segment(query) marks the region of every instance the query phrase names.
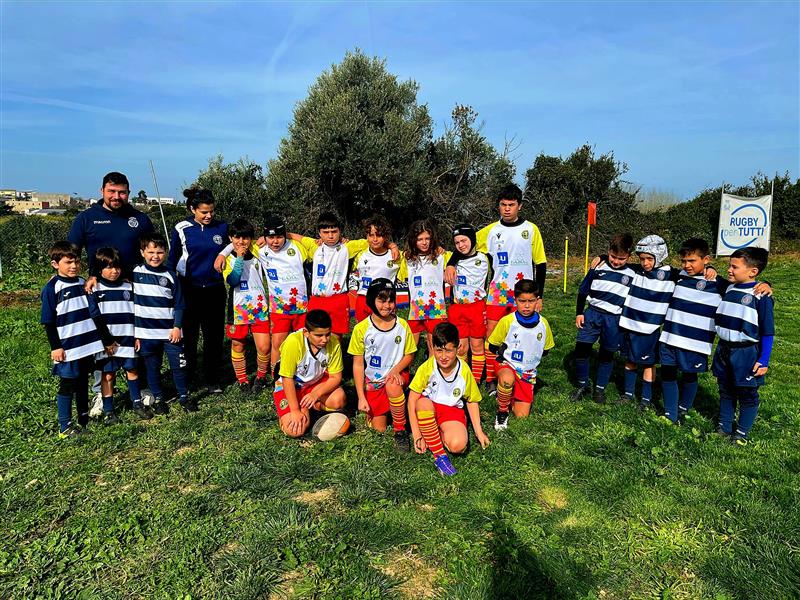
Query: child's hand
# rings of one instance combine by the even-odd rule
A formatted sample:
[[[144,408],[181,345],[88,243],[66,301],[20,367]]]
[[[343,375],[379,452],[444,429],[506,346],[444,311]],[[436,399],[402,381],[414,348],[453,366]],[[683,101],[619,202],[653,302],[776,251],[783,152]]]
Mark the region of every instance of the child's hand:
[[[385,380],[386,383],[391,383],[397,385],[403,385],[403,380],[399,372],[392,368],[387,374]]]
[[[758,296],[767,296],[772,297],[772,289],[770,285],[764,282],[758,282],[754,289],[754,293]]]
[[[601,258],[599,256],[595,256],[597,257],[594,257],[590,264],[590,269],[594,269],[598,266],[603,262]]]
[[[141,344],[139,339],[135,339],[134,346],[135,353],[140,351]]]
[[[542,309],[543,305],[543,301],[541,297],[538,297],[535,302],[534,304],[534,308],[535,312],[540,313]]]
[[[388,247],[391,253],[392,260],[397,262],[400,258],[400,253],[399,248],[396,243],[391,243]]]
[[[97,278],[94,276],[90,276],[86,281],[84,287],[86,294],[92,294],[97,285]]]
[[[577,328],[581,330],[584,324],[584,316],[582,313],[581,315],[577,315],[575,323]]]
[[[59,363],[65,361],[66,357],[65,352],[63,348],[59,348],[59,349],[51,351],[51,357],[54,362]]]
[[[218,254],[214,261],[213,268],[218,272],[222,272],[226,261],[226,257]]]
[[[446,283],[453,287],[456,283],[456,267],[452,266],[447,266],[445,270],[444,278]]]
[[[292,435],[300,435],[305,428],[307,417],[303,412],[298,410],[299,411],[290,411],[290,418],[287,427]]]
[[[340,238],[340,242],[342,245],[346,245],[348,242],[349,244],[350,239],[346,237],[342,237]]]
[[[108,356],[113,356],[119,345],[119,344],[115,342],[108,346],[105,346],[105,350]]]
[[[309,393],[302,397],[299,403],[301,408],[305,408],[309,409],[313,407],[317,403],[319,399],[311,393]]]
[[[707,265],[704,272],[704,276],[705,280],[711,281],[716,279],[718,274],[715,268],[711,265]]]
[[[266,244],[266,239],[264,236],[260,236],[256,241],[256,245],[260,248],[263,248]]]
[[[423,454],[428,450],[427,445],[424,439],[421,435],[414,438],[414,446],[416,454]]]
[[[768,366],[763,366],[758,362],[756,362],[753,367],[752,371],[755,376],[758,377],[764,376],[768,370]]]
[[[476,437],[478,441],[483,449],[487,448],[490,443],[488,436],[482,431],[476,433]]]
[[[171,331],[168,339],[171,343],[176,344],[180,342],[182,338],[182,332],[180,328],[174,327]]]
[[[358,410],[362,412],[367,413],[369,410],[369,405],[366,399],[366,397],[359,397],[358,402]]]

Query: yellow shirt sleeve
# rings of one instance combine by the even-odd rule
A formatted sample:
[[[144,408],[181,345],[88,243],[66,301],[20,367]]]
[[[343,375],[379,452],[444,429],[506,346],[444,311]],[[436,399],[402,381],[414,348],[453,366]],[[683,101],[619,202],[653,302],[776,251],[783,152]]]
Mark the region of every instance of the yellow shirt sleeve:
[[[480,391],[470,368],[463,359],[459,359],[461,362],[461,367],[466,383],[463,397],[468,401],[466,402],[475,403],[480,402],[482,398]]]
[[[365,239],[349,240],[345,246],[347,250],[349,258],[353,258],[359,255],[365,251],[369,247],[368,243]]]
[[[413,334],[406,320],[404,319],[398,318],[401,325],[404,328],[406,335],[404,350],[404,355],[413,354],[417,353],[417,346],[414,340]]]
[[[537,226],[532,223],[533,233],[531,241],[532,249],[532,259],[534,264],[546,263],[546,257],[544,249],[542,237]]]
[[[435,359],[432,357],[419,366],[409,386],[409,389],[421,394],[425,389],[427,385],[434,368]]]
[[[400,266],[397,276],[397,281],[404,281],[408,279],[408,271],[406,259],[404,254],[401,250],[399,260],[397,261]]]
[[[309,254],[309,253],[303,244],[293,240],[290,240],[291,244],[300,252],[303,262],[310,261],[313,257],[313,252]]]
[[[297,366],[304,356],[305,347],[303,334],[301,330],[300,332],[295,332],[289,335],[280,346],[280,367],[279,376],[286,377],[294,378],[297,370]]]
[[[488,225],[477,232],[476,237],[476,250],[484,253],[488,253],[488,236],[491,228],[495,226],[497,222],[495,222]]]
[[[497,346],[499,346],[504,343],[510,328],[510,318],[514,318],[513,312],[511,315],[506,315],[500,320],[490,336],[489,335],[488,343]]]
[[[227,277],[232,271],[233,264],[237,257],[230,255],[226,256],[226,260],[225,264],[223,268],[223,280],[227,283]]]
[[[343,369],[343,362],[341,346],[338,339],[332,335],[326,347],[329,359],[327,368],[327,372],[330,374],[342,373]]]
[[[540,317],[545,326],[546,331],[545,338],[545,343],[544,350],[546,351],[551,349],[555,346],[551,328],[548,321],[544,317]]]
[[[260,249],[256,242],[255,241],[251,243],[250,249],[251,255],[252,253],[255,258],[259,258],[260,254]]]
[[[364,319],[353,328],[348,348],[348,353],[355,356],[358,355],[364,355],[365,349],[364,341],[365,333],[368,327],[368,319]]]
[[[303,236],[299,242],[301,246],[305,249],[308,256],[312,258],[318,246],[316,240],[313,238]]]

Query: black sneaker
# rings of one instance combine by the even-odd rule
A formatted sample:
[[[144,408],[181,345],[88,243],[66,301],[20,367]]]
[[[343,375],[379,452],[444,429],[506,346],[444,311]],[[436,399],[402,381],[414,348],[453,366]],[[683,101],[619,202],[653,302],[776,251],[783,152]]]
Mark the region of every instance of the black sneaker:
[[[508,426],[509,412],[498,411],[495,418],[494,429],[497,431],[507,430]]]
[[[169,412],[169,405],[165,402],[163,400],[157,399],[152,406],[152,410],[155,415],[167,415]]]
[[[405,430],[401,430],[394,433],[394,439],[395,449],[400,452],[406,453],[410,452],[410,440],[408,432]]]
[[[120,421],[116,414],[114,412],[104,413],[103,420],[103,425],[110,426],[118,424]]]
[[[268,382],[266,377],[257,377],[253,383],[252,389],[252,393],[256,395],[260,394],[263,391],[268,388]]]
[[[606,403],[605,388],[594,387],[592,394],[592,399],[595,403],[602,404]]]
[[[133,411],[138,418],[142,420],[149,420],[153,418],[153,411],[148,407],[141,404],[134,406]]]
[[[496,381],[491,381],[486,383],[486,388],[488,397],[495,397],[497,393],[497,385]]]
[[[188,413],[198,412],[199,408],[197,403],[195,399],[190,397],[180,404],[182,405],[184,411]]]
[[[735,446],[742,447],[746,446],[749,442],[747,436],[743,434],[736,430],[730,437],[730,443]]]
[[[653,405],[651,401],[643,400],[641,400],[638,405],[637,408],[639,412],[643,413],[649,410],[655,410]]]
[[[249,395],[251,392],[251,386],[249,382],[245,381],[246,382],[240,382],[239,385],[239,391],[241,395]]]
[[[718,424],[715,429],[715,434],[721,437],[726,437],[724,438],[730,437],[731,433],[730,432],[726,432],[722,426],[722,425]]]
[[[207,385],[207,390],[209,394],[218,395],[223,393],[223,389],[219,383],[211,383]]]
[[[617,399],[616,404],[620,405],[632,403],[635,401],[634,395],[630,393],[625,393]]]
[[[65,439],[81,435],[82,431],[80,427],[77,426],[70,423],[65,430],[60,432],[57,436],[61,439]]]
[[[570,401],[575,402],[582,400],[586,396],[590,395],[592,389],[588,386],[582,386],[574,390],[570,397]]]
[[[682,426],[685,424],[688,411],[679,408],[678,413],[677,423]]]

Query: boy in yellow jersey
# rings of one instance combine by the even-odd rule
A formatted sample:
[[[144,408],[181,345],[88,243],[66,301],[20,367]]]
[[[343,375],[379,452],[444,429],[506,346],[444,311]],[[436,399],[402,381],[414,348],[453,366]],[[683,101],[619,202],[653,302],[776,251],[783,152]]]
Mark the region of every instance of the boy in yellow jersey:
[[[366,304],[366,292],[372,280],[379,278],[386,278],[395,283],[404,261],[402,256],[396,254],[396,245],[392,244],[391,239],[392,230],[387,220],[382,215],[374,215],[363,221],[364,233],[369,247],[355,255],[353,262],[353,270],[358,273],[359,282],[358,295],[356,301],[356,321],[360,322],[370,314],[370,310]]]
[[[553,336],[547,320],[534,310],[538,298],[536,284],[531,280],[523,279],[515,284],[514,293],[517,311],[502,318],[488,340],[489,350],[497,355],[497,399],[498,407],[494,426],[497,431],[507,429],[510,407],[518,418],[528,417],[534,399],[534,389],[538,366],[542,357],[554,346]]]
[[[457,328],[453,324],[445,322],[436,326],[432,335],[433,355],[419,367],[410,385],[408,404],[409,416],[416,453],[423,454],[429,449],[435,458],[435,465],[441,474],[447,476],[454,475],[456,471],[445,451],[445,447],[451,452],[458,454],[466,450],[468,439],[467,423],[464,408],[465,399],[470,420],[477,439],[483,449],[491,443],[481,427],[479,405],[481,395],[471,371],[464,361],[457,356],[459,340]]]
[[[417,349],[410,327],[405,320],[396,316],[396,292],[394,283],[382,277],[372,281],[367,291],[366,302],[372,314],[355,326],[349,344],[348,351],[353,357],[353,374],[358,400],[358,409],[366,413],[370,427],[382,432],[387,428],[387,414],[391,413],[396,448],[404,453],[410,451],[409,438],[406,429],[405,397],[404,390],[410,381],[409,368]]]
[[[289,437],[300,437],[309,427],[311,410],[328,412],[343,409],[347,400],[341,385],[343,366],[341,348],[338,339],[331,335],[331,320],[329,315],[321,310],[312,310],[306,316],[304,328],[289,335],[280,347],[281,359],[278,378],[274,393],[274,401],[282,431]]]

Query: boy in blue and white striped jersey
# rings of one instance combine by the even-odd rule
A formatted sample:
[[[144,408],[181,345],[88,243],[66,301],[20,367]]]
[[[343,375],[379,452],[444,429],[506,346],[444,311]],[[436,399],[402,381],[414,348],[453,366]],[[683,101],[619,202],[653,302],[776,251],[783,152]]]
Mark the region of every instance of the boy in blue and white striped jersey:
[[[135,413],[142,419],[150,419],[153,415],[149,408],[143,405],[139,383],[135,345],[135,317],[133,287],[131,283],[122,279],[122,263],[120,254],[115,248],[105,247],[97,249],[94,259],[94,263],[98,276],[97,283],[89,297],[89,303],[97,322],[102,322],[108,329],[114,340],[111,354],[103,353],[96,354],[97,369],[102,372],[101,387],[104,417],[103,422],[107,425],[115,424],[119,421],[113,410],[114,383],[119,369],[125,370],[128,389]]]
[[[68,437],[81,433],[88,423],[88,373],[93,365],[93,359],[96,354],[104,351],[104,342],[109,347],[114,341],[102,338],[91,315],[83,280],[78,274],[80,263],[78,246],[66,241],[54,243],[49,250],[51,265],[58,273],[46,283],[41,294],[41,322],[45,327],[54,365],[52,372],[60,378],[56,399],[60,432],[58,437]],[[78,427],[72,421],[72,398],[74,394],[78,415]]]
[[[589,358],[593,344],[600,339],[599,363],[592,397],[595,402],[605,403],[605,389],[610,379],[613,367],[613,356],[619,349],[620,344],[619,321],[622,308],[629,291],[634,272],[627,263],[631,252],[632,238],[630,234],[615,234],[610,241],[608,253],[608,261],[599,265],[587,273],[579,289],[576,308],[576,326],[578,330],[575,352],[575,362],[578,387],[572,394],[571,399],[576,402],[591,392],[589,377]],[[587,301],[589,305],[584,312]]]
[[[197,412],[197,403],[189,397],[186,372],[186,362],[183,350],[181,325],[185,307],[181,287],[176,273],[163,265],[166,254],[166,242],[161,236],[149,235],[141,238],[141,253],[144,260],[134,271],[135,348],[145,360],[148,382],[154,395],[153,413],[158,414],[168,414],[169,407],[162,397],[160,374],[163,356],[166,351],[180,403],[186,412]]]
[[[762,385],[767,371],[775,333],[772,297],[757,295],[755,278],[767,267],[768,251],[762,248],[748,247],[735,251],[731,256],[728,271],[728,281],[732,284],[727,290],[716,312],[715,327],[720,340],[712,363],[712,372],[718,380],[720,399],[718,433],[730,437],[731,444],[744,445],[757,415],[759,403],[758,387]],[[739,406],[739,417],[735,432],[732,425],[737,402]]]

